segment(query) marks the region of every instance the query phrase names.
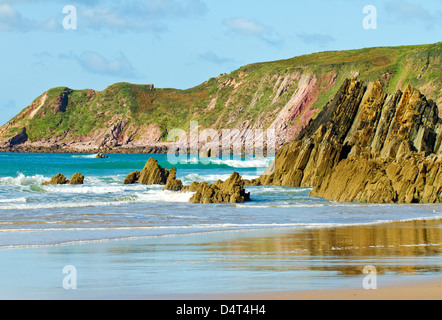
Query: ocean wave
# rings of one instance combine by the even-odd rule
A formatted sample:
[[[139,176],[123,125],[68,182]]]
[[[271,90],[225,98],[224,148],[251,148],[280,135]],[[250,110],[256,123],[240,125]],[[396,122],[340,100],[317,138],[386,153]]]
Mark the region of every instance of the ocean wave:
[[[188,192],[179,192],[167,191],[149,190],[148,192],[140,193],[136,194],[137,200],[138,198],[137,202],[144,202],[142,203],[149,202],[189,202],[194,193]]]
[[[309,208],[324,207],[327,205],[323,204],[314,203],[308,204],[310,203],[302,204],[269,204],[258,204],[251,203],[253,204],[240,204],[234,205],[238,208]]]
[[[98,154],[89,154],[87,155],[72,155],[72,158],[81,159],[95,159],[97,155]]]
[[[0,199],[0,203],[26,203],[27,199],[23,197],[19,198],[7,199]]]
[[[234,168],[268,168],[272,162],[273,162],[274,158],[262,158],[250,159],[246,158],[242,159],[222,159],[202,158],[198,158],[194,157],[186,160],[181,160],[180,163],[182,164],[205,165],[211,164],[220,166],[223,165]]]
[[[106,185],[103,184],[99,185],[53,185],[43,186],[44,190],[48,192],[56,193],[71,194],[110,194],[114,193],[116,194],[125,192],[130,191],[143,191],[149,188],[155,188],[155,186],[149,186],[137,184],[129,185],[114,185],[110,184]]]
[[[194,174],[190,174],[181,178],[180,178],[185,185],[191,184],[193,182],[204,182],[213,183],[219,180],[225,181],[226,180],[231,177],[232,173],[224,174],[210,174],[206,175],[195,173]],[[259,177],[258,175],[242,175],[242,179],[250,180],[255,179]]]
[[[141,203],[184,203],[188,202],[194,193],[184,193],[168,191],[163,191],[162,186],[158,186],[159,189],[152,189],[145,192],[141,192],[133,193],[127,196],[108,198],[105,200],[90,199],[92,200],[83,199],[82,201],[75,201],[72,197],[59,202],[43,202],[39,201],[29,202],[24,198],[13,202],[9,201],[0,201],[0,210],[27,210],[48,209],[67,208],[102,207]],[[92,190],[96,194],[107,190],[103,189],[104,190],[89,188],[78,188],[74,190],[73,187],[65,190],[65,193],[71,193],[90,194]],[[56,190],[58,192],[63,189],[60,188]],[[114,192],[105,192],[109,194]],[[147,186],[140,186],[145,188]]]
[[[274,159],[268,158],[257,158],[259,159],[255,159],[233,160],[211,159],[210,158],[210,162],[214,164],[225,165],[235,168],[266,168],[270,166]]]
[[[26,176],[22,173],[18,173],[17,177],[4,177],[0,178],[0,185],[11,186],[29,186],[38,184],[42,184],[45,181],[50,180],[42,175]]]

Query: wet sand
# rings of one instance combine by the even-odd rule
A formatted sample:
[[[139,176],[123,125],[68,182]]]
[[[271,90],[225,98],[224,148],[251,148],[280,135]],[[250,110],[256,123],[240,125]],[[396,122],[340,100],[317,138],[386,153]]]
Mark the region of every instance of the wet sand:
[[[368,225],[322,228],[279,230],[265,230],[226,232],[124,240],[30,248],[0,249],[0,299],[127,299],[164,300],[295,300],[412,299],[441,299],[442,241],[442,220],[418,220]],[[76,267],[78,282],[77,290],[67,290],[62,286],[65,275],[62,271],[67,264]],[[364,267],[370,265],[376,268],[377,290],[367,290],[363,289]]]
[[[390,285],[373,290],[366,290],[361,288],[343,289],[331,289],[291,292],[269,293],[242,294],[205,296],[207,299],[220,300],[264,300],[268,301],[275,300],[442,300],[442,276],[430,280],[418,281],[420,280],[410,281],[404,278],[405,283]],[[203,297],[193,297],[196,299]]]

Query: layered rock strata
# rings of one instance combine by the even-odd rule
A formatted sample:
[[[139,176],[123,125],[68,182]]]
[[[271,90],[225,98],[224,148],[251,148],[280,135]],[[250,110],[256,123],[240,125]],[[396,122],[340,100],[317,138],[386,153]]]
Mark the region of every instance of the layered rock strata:
[[[404,92],[398,91],[393,94],[384,93],[380,82],[365,83],[347,78],[334,98],[300,134],[295,141],[286,144],[280,149],[272,166],[258,179],[248,182],[249,185],[272,185],[292,187],[314,187],[311,195],[339,201],[422,203],[441,202],[442,121],[438,115],[438,107],[432,100],[428,100],[417,90],[408,85]]]

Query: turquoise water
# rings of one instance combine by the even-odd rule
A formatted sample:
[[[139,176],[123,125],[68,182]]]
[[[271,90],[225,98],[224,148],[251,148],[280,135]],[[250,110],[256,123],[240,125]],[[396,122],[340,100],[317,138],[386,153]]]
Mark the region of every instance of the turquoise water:
[[[0,154],[0,247],[13,247],[83,242],[91,240],[103,240],[222,231],[283,228],[297,228],[350,225],[442,217],[442,207],[435,205],[408,206],[404,205],[378,205],[343,203],[336,203],[317,198],[308,197],[310,188],[258,187],[248,187],[253,201],[245,204],[200,205],[188,203],[192,193],[178,193],[161,190],[163,186],[123,185],[122,182],[128,173],[141,169],[150,157],[156,158],[161,166],[171,169],[166,155],[112,155],[107,159],[95,159],[94,155],[66,154]],[[273,159],[258,159],[217,160],[207,165],[193,161],[177,165],[178,177],[186,184],[196,181],[206,181],[212,183],[220,179],[225,180],[236,170],[243,178],[250,179],[258,177],[269,165]],[[60,172],[69,178],[77,171],[85,175],[85,184],[80,186],[63,185],[53,186],[41,186],[43,182]]]
[[[96,297],[122,294],[165,295],[191,293],[229,293],[335,287],[337,279],[346,278],[339,271],[342,266],[377,263],[417,266],[418,270],[428,270],[432,274],[440,272],[440,237],[427,243],[412,243],[412,247],[429,249],[422,253],[412,254],[402,257],[393,251],[382,254],[389,258],[384,261],[373,260],[374,256],[360,257],[361,262],[355,262],[353,251],[346,256],[334,256],[335,249],[330,243],[327,253],[301,245],[293,249],[291,240],[280,252],[281,243],[279,236],[304,233],[304,243],[322,235],[305,235],[309,230],[355,226],[371,226],[386,222],[438,219],[442,217],[442,207],[438,205],[387,205],[338,203],[308,196],[310,188],[258,187],[247,188],[253,201],[245,204],[225,204],[203,205],[189,203],[192,193],[178,193],[163,191],[161,186],[127,185],[121,184],[128,173],[141,169],[150,157],[158,159],[161,166],[171,168],[165,155],[109,155],[109,159],[95,159],[93,155],[71,154],[0,154],[0,297],[38,297],[43,292],[44,296],[69,298],[72,293],[61,288],[63,265],[74,264],[79,271],[79,282],[81,297]],[[273,159],[254,159],[217,160],[207,165],[194,160],[176,165],[178,178],[186,184],[196,181],[214,182],[219,179],[226,180],[235,170],[245,179],[256,178],[269,166]],[[41,186],[43,182],[60,172],[69,179],[76,171],[86,176],[84,185]],[[260,246],[265,235],[274,248],[267,250],[267,244]],[[257,248],[245,249],[241,246],[246,243],[260,244]],[[379,244],[374,243],[368,247],[378,248]],[[406,243],[401,250],[411,245]],[[332,232],[330,239],[336,238]]]

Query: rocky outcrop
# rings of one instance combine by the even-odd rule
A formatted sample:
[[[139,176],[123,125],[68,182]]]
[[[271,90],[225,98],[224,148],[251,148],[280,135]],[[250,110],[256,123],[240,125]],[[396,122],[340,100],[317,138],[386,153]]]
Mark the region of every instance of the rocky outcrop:
[[[141,172],[137,171],[130,173],[126,178],[122,184],[132,184],[137,183],[147,185],[165,185],[167,184],[170,173],[167,169],[163,168],[159,165],[157,160],[151,157],[146,163],[144,167]],[[176,169],[174,168],[170,171],[175,173],[175,175],[171,175],[176,178]]]
[[[50,181],[45,181],[47,182],[42,183],[42,185],[63,185],[67,184],[76,185],[82,185],[84,182],[85,176],[80,173],[75,173],[70,180],[67,180],[67,179],[63,174],[59,173],[56,176],[52,177]]]
[[[172,168],[169,173],[168,179],[167,180],[166,185],[163,190],[176,191],[180,191],[183,189],[183,185],[182,181],[177,179],[176,176],[177,169],[176,168]]]
[[[12,147],[18,145],[20,145],[24,143],[28,140],[28,136],[26,132],[26,128],[22,128],[22,130],[16,135],[8,141],[9,146]]]
[[[42,185],[61,185],[66,184],[69,182],[65,176],[60,173],[59,172],[56,176],[52,177],[50,181],[45,181],[47,182],[42,183]]]
[[[139,184],[152,185],[166,185],[169,175],[169,171],[166,169],[161,167],[156,159],[150,158],[147,162],[145,166],[140,173],[138,181]]]
[[[139,171],[135,171],[135,172],[130,173],[126,178],[123,183],[123,184],[127,185],[130,184],[134,184],[138,182],[140,176],[140,172]]]
[[[250,193],[246,193],[244,189],[245,182],[242,180],[240,175],[235,171],[230,178],[223,182],[219,180],[214,184],[209,184],[205,182],[199,183],[194,182],[188,187],[183,190],[196,192],[190,200],[193,203],[211,204],[212,203],[243,203],[247,201],[251,201],[250,197]]]
[[[371,159],[358,156],[352,156],[345,160],[341,161],[329,176],[325,178],[319,186],[313,189],[310,196],[318,196],[337,201],[352,201],[374,203],[442,203],[442,157],[434,155],[430,157],[426,157],[416,154],[411,154],[402,159]]]
[[[68,182],[72,185],[82,185],[84,182],[85,176],[80,173],[75,173]]]
[[[96,156],[97,159],[106,159],[109,157],[107,156],[102,153],[98,153]]]
[[[439,161],[435,155],[441,152],[441,121],[438,116],[438,108],[434,102],[425,98],[418,90],[408,86],[404,92],[398,91],[393,94],[386,94],[383,90],[380,82],[365,83],[352,79],[347,79],[334,98],[323,110],[301,133],[296,140],[283,146],[279,151],[271,168],[258,179],[251,181],[251,185],[276,185],[294,187],[315,187],[311,195],[339,201],[383,202],[440,202],[440,184],[429,185],[427,181],[433,181],[439,174]],[[426,187],[417,187],[425,180]]]
[[[124,184],[131,184],[136,183],[150,185],[164,185],[163,190],[178,192],[190,192],[195,193],[190,200],[191,202],[207,204],[212,203],[242,203],[246,201],[250,201],[250,193],[246,193],[244,187],[246,183],[238,173],[234,172],[231,177],[224,182],[220,180],[213,184],[193,182],[188,186],[184,186],[181,180],[177,180],[177,169],[173,168],[169,171],[163,168],[159,165],[157,160],[150,158],[141,172],[137,171],[130,173],[124,181]]]

